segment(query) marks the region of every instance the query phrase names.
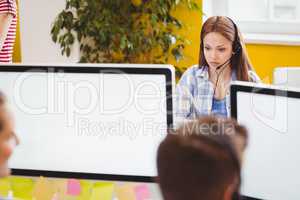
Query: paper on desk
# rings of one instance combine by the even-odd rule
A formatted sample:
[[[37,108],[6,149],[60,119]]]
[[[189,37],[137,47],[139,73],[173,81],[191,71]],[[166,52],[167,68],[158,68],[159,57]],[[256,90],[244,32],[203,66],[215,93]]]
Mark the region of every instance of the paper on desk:
[[[1,178],[0,181],[0,196],[4,197],[8,195],[8,193],[11,189],[11,185],[9,179],[7,178]]]
[[[12,176],[14,177],[10,177],[9,179],[11,183],[11,188],[13,192],[14,198],[18,198],[26,200],[27,199],[32,199],[32,195],[34,186],[34,182],[33,179],[24,177],[18,177]]]
[[[80,195],[81,191],[81,186],[79,180],[73,179],[69,179],[67,182],[67,194],[72,196],[76,196]]]
[[[52,200],[63,200],[67,199],[67,180],[63,179],[55,179],[53,180],[52,181],[54,187],[55,193],[55,194],[52,198]]]
[[[135,195],[134,186],[136,185],[132,184],[126,184],[122,185],[116,186],[116,195],[118,199],[119,200],[136,200]]]
[[[136,196],[136,200],[149,200],[150,198],[150,194],[148,186],[145,184],[140,184],[136,185],[134,189]]]
[[[112,200],[114,188],[114,183],[106,182],[98,182],[94,184],[92,193],[91,200]]]
[[[77,196],[77,200],[88,200],[86,199],[90,200],[92,192],[92,188],[93,184],[91,181],[85,180],[80,180],[81,192],[79,196]]]
[[[33,192],[33,196],[35,200],[51,200],[55,193],[55,189],[54,185],[50,182],[51,181],[44,178],[45,177],[40,177],[37,181],[34,187]]]

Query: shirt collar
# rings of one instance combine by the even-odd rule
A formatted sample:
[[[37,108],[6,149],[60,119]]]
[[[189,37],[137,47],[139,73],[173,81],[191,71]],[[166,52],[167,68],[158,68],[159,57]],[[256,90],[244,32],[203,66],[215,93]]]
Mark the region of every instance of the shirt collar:
[[[201,66],[203,67],[198,67],[197,71],[196,72],[196,76],[207,80],[209,79],[208,67],[206,66]]]
[[[196,76],[207,80],[209,79],[208,67],[206,66],[201,66],[203,67],[198,67],[197,71],[196,72]],[[237,79],[237,77],[236,70],[232,70],[231,79],[232,81],[236,81]]]

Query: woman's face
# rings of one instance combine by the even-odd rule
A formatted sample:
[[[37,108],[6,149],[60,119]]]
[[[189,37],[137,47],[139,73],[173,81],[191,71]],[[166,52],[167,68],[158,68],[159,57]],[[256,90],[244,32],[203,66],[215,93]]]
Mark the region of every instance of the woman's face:
[[[204,48],[204,55],[209,67],[216,68],[221,65],[227,62],[231,57],[233,53],[232,48],[232,42],[219,33],[217,32],[211,32],[206,35],[203,40]]]
[[[1,108],[0,109],[0,118],[2,125],[2,127],[0,131],[0,177],[2,177],[6,176],[10,174],[10,171],[8,167],[8,160],[12,153],[14,148],[18,143],[18,139],[15,134],[13,130],[13,126],[11,118],[9,114],[5,109]]]

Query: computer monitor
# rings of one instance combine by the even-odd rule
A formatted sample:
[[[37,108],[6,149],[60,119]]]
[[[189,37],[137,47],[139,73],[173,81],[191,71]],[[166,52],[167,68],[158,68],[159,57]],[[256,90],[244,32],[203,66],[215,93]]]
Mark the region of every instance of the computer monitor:
[[[174,71],[172,66],[168,65],[101,64],[97,65],[81,64],[68,66],[60,65],[1,65],[0,70],[0,89],[7,97],[16,122],[16,132],[20,139],[21,143],[16,149],[10,161],[13,175],[58,177],[109,180],[152,182],[157,173],[156,166],[156,151],[159,144],[166,135],[168,126],[173,123],[172,94],[174,83]]]
[[[295,87],[300,88],[300,67],[278,67],[274,69],[273,74],[273,84],[275,85],[291,87]]]
[[[236,118],[238,122],[245,125],[249,132],[249,143],[245,153],[244,160],[242,167],[242,194],[248,197],[259,199],[265,199],[280,200],[284,199],[295,200],[300,199],[299,187],[300,183],[300,159],[299,155],[300,149],[299,119],[300,107],[300,91],[287,90],[272,86],[261,84],[234,82],[231,87],[231,95],[232,117]]]

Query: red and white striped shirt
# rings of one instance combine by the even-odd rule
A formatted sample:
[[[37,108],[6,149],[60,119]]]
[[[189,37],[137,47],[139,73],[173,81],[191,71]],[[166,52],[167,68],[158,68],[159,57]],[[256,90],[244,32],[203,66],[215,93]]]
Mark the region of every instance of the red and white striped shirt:
[[[5,39],[1,49],[0,52],[0,63],[10,63],[12,62],[12,58],[13,48],[15,40],[16,35],[17,15],[17,9],[15,0],[0,0],[0,14],[7,13],[12,14],[13,16],[13,18],[11,24],[9,25],[8,32]]]

